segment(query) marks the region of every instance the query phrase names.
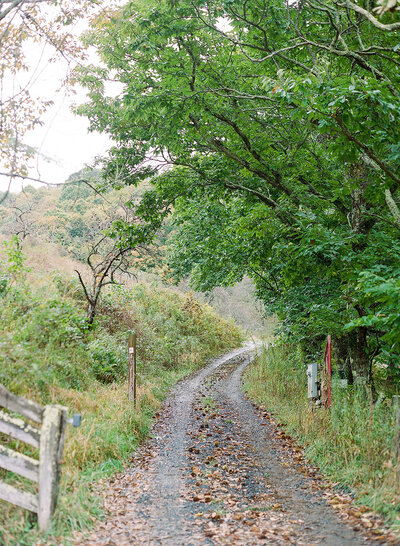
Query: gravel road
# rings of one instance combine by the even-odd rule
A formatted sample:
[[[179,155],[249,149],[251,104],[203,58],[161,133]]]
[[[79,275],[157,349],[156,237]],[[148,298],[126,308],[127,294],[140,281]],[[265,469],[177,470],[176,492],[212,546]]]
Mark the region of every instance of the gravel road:
[[[90,534],[76,534],[76,544],[98,545],[102,544],[123,546],[129,544],[170,545],[227,544],[250,545],[254,544],[355,545],[373,544],[373,538],[367,536],[351,519],[346,523],[328,503],[326,491],[288,452],[286,445],[273,422],[268,416],[254,408],[241,391],[241,375],[258,349],[253,345],[247,345],[210,362],[205,368],[177,384],[165,404],[153,431],[153,438],[134,456],[130,467],[107,484],[104,493],[105,506],[108,516]]]

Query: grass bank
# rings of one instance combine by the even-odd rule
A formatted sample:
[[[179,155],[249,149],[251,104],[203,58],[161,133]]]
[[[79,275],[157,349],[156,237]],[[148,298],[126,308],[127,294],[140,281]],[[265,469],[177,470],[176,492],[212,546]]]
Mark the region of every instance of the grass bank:
[[[390,401],[382,395],[374,402],[370,393],[361,388],[355,389],[351,388],[343,389],[334,381],[333,386],[331,411],[310,408],[307,399],[307,383],[305,366],[301,364],[301,358],[291,346],[276,346],[263,351],[261,355],[247,371],[245,387],[248,394],[254,401],[273,413],[277,421],[284,425],[285,430],[304,446],[306,458],[317,464],[323,474],[344,488],[356,492],[358,502],[384,515],[389,523],[399,530],[400,526],[400,493],[398,471],[393,455],[394,435],[394,417]]]
[[[0,500],[0,544],[7,546],[13,544],[28,545],[40,542],[68,544],[68,536],[73,530],[86,528],[103,515],[98,499],[91,485],[118,471],[148,433],[154,415],[172,384],[204,363],[208,358],[240,344],[242,335],[236,326],[218,317],[208,305],[201,305],[190,295],[184,296],[156,285],[140,284],[131,289],[120,287],[111,289],[104,295],[94,328],[89,331],[85,318],[85,307],[80,288],[76,282],[57,273],[33,284],[6,274],[0,280],[0,382],[13,392],[43,404],[56,403],[68,406],[71,412],[81,412],[84,418],[80,429],[68,428],[58,507],[49,533],[45,538],[38,533],[35,520],[26,512]],[[135,411],[127,398],[127,334],[133,328],[138,334],[138,403]],[[0,469],[0,478],[35,492],[34,484]],[[35,457],[39,454],[34,449],[9,441],[7,446]],[[0,435],[0,443],[5,444],[8,438]]]

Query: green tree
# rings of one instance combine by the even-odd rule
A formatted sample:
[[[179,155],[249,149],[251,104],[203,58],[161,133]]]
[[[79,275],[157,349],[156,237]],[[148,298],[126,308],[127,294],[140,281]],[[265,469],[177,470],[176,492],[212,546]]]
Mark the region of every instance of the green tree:
[[[105,164],[107,178],[132,184],[148,176],[156,177],[156,190],[146,194],[139,211],[146,223],[138,226],[115,225],[119,235],[141,241],[152,235],[173,208],[180,228],[173,262],[182,275],[191,272],[196,283],[204,287],[232,283],[247,274],[255,279],[259,295],[271,310],[279,313],[285,333],[304,343],[308,349],[319,346],[327,331],[335,334],[350,375],[369,377],[380,334],[360,320],[374,311],[358,286],[361,273],[379,263],[394,267],[397,258],[387,251],[398,235],[385,200],[387,190],[396,199],[400,178],[399,116],[397,23],[380,3],[381,15],[353,3],[304,1],[287,5],[277,0],[232,0],[220,1],[186,1],[137,4],[133,1],[94,28],[87,42],[97,47],[103,67],[89,66],[80,70],[80,80],[89,90],[89,102],[78,110],[89,117],[93,129],[109,133],[116,142]],[[103,81],[113,78],[123,85],[119,96],[108,97]]]

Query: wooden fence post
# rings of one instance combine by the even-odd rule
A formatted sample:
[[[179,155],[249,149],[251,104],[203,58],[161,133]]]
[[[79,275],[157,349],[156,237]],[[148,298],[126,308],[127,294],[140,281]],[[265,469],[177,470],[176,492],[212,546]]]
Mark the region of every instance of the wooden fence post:
[[[47,530],[56,505],[59,484],[61,456],[64,443],[65,431],[67,420],[67,409],[59,406],[47,406],[44,408],[39,450],[39,495],[38,518],[39,528],[42,532]]]
[[[40,531],[47,531],[56,506],[66,427],[68,422],[76,426],[80,425],[80,414],[75,414],[73,419],[68,419],[68,408],[57,405],[49,405],[44,408],[37,404],[22,397],[16,396],[0,384],[0,406],[10,411],[41,424],[41,428],[28,424],[24,420],[4,412],[0,410],[0,433],[39,449],[39,461],[0,444],[0,468],[10,471],[38,483],[39,489],[38,495],[23,491],[0,480],[0,499],[37,513]]]
[[[136,347],[137,337],[135,332],[131,332],[128,337],[129,355],[129,398],[136,406]]]

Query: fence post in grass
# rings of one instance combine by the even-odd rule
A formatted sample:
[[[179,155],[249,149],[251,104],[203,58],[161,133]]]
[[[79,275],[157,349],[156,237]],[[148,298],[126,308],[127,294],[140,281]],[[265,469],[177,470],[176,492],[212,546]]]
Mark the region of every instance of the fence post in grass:
[[[44,407],[42,425],[40,437],[39,454],[39,491],[38,518],[39,530],[46,531],[49,526],[51,518],[55,510],[58,493],[60,473],[60,466],[65,436],[65,432],[67,421],[67,409],[60,406],[48,406]]]
[[[136,344],[137,338],[136,334],[133,330],[130,334],[129,332],[128,342],[129,350],[128,348],[129,356],[129,398],[136,406]]]

